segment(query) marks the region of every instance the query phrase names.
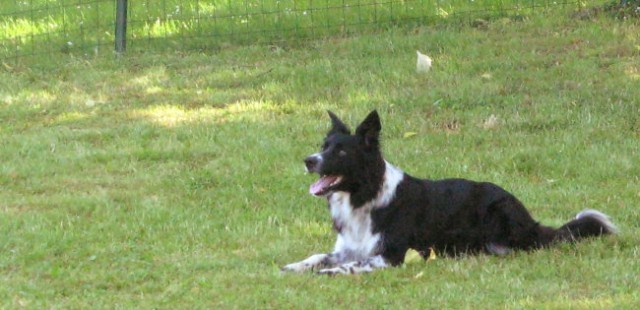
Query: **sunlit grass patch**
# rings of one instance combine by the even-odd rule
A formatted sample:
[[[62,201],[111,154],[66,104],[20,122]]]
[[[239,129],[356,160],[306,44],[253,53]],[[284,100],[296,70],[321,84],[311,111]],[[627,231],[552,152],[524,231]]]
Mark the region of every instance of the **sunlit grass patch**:
[[[629,77],[630,79],[635,80],[640,80],[640,66],[628,65],[626,69],[625,68],[625,72]]]
[[[134,111],[132,114],[134,117],[138,115],[145,117],[152,121],[154,123],[165,126],[171,127],[189,120],[187,113],[183,110],[179,108],[172,106],[157,106],[138,112]]]
[[[71,112],[69,113],[64,113],[60,115],[55,119],[54,123],[72,123],[80,121],[86,118],[87,118],[87,114],[78,112]]]
[[[35,36],[57,31],[60,27],[60,24],[51,16],[50,16],[39,21],[35,21],[27,18],[5,19],[0,22],[0,26],[4,31],[1,33],[5,36],[0,36],[0,40],[15,40],[22,44],[26,43]]]

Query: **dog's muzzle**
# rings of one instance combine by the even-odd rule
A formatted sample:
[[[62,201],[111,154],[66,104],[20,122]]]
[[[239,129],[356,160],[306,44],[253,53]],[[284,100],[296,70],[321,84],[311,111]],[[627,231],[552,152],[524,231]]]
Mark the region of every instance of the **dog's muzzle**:
[[[314,154],[309,156],[304,160],[304,161],[307,172],[318,172],[319,167],[322,161],[322,157],[318,154]]]

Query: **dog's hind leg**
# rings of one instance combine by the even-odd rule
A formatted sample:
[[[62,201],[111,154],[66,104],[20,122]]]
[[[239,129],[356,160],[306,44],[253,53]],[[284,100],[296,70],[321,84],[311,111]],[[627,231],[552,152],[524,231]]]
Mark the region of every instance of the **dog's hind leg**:
[[[489,253],[500,256],[503,256],[511,253],[512,251],[509,247],[496,243],[491,242],[491,243],[486,244],[486,249]]]
[[[534,220],[522,203],[512,196],[509,196],[488,207],[487,212],[484,216],[483,220],[484,242],[486,242],[483,249],[488,253],[501,256],[508,254],[514,250],[531,250],[545,246],[551,239],[552,235],[547,227],[541,225]]]

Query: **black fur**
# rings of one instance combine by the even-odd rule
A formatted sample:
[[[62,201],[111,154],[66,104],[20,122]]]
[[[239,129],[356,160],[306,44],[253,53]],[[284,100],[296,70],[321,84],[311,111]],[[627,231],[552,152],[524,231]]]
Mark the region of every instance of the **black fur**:
[[[535,221],[519,200],[513,195],[495,184],[461,179],[429,180],[415,178],[405,173],[402,179],[395,189],[395,194],[387,205],[374,206],[369,214],[373,222],[373,232],[381,234],[381,243],[376,252],[369,255],[381,255],[390,264],[397,265],[403,262],[406,251],[411,248],[428,255],[430,247],[440,254],[457,255],[484,252],[496,254],[505,254],[512,250],[529,250],[544,247],[558,241],[573,241],[582,238],[614,233],[615,228],[604,215],[596,211],[588,211],[558,229],[544,226]],[[346,125],[334,114],[329,112],[333,127],[326,136],[320,155],[311,156],[305,160],[308,170],[323,175],[342,175],[342,181],[330,188],[330,192],[350,192],[351,207],[357,209],[374,200],[383,189],[385,174],[385,163],[380,148],[380,122],[377,112],[373,110],[357,128],[356,133],[352,135]],[[339,233],[345,223],[335,223],[334,226]]]

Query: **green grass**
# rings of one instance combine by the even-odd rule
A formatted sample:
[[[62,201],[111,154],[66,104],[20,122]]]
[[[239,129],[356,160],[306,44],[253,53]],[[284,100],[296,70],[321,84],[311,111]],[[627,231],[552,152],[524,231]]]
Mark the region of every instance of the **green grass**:
[[[195,52],[132,54],[119,59],[62,57],[47,59],[48,66],[2,65],[0,74],[0,308],[428,308],[633,309],[640,300],[638,202],[640,198],[640,100],[640,28],[637,21],[618,21],[603,17],[583,21],[561,14],[516,20],[491,20],[486,30],[456,24],[395,30],[356,37],[311,41],[299,46],[229,46],[213,54]],[[583,208],[598,208],[611,216],[622,232],[618,236],[503,257],[481,256],[416,263],[359,276],[334,278],[281,274],[278,267],[333,248],[334,237],[324,201],[306,194],[315,177],[303,174],[302,158],[315,151],[329,123],[325,110],[331,109],[350,124],[356,124],[374,107],[382,114],[384,149],[387,159],[413,175],[432,178],[461,177],[495,182],[516,194],[542,223],[559,226]],[[435,65],[429,75],[414,74],[416,48],[432,56]],[[499,119],[495,125],[484,124],[493,115]]]

